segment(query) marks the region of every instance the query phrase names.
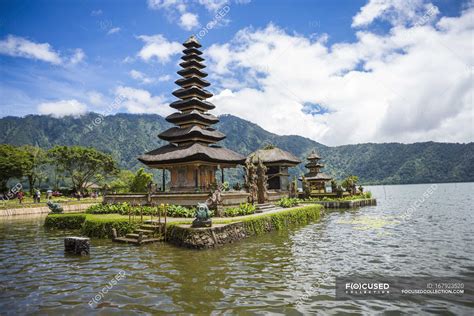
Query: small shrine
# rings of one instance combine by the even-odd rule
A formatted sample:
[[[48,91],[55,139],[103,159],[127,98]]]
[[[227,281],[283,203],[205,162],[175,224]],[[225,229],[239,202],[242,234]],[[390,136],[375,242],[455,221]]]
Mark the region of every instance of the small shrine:
[[[262,198],[261,192],[259,192],[259,203],[262,203],[262,200],[268,201],[277,200],[283,197],[287,197],[290,189],[289,172],[289,167],[296,167],[301,161],[292,154],[279,148],[269,145],[250,154],[247,159],[247,163],[251,163],[257,166],[257,171],[263,168],[266,180],[266,188],[268,191],[268,197]]]
[[[207,111],[214,109],[215,105],[205,100],[213,96],[210,92],[204,89],[211,84],[203,78],[208,75],[202,70],[206,67],[203,63],[202,52],[198,49],[202,46],[195,37],[191,36],[187,41],[183,43],[184,47],[181,65],[182,69],[177,72],[182,78],[174,82],[181,87],[171,94],[180,99],[170,104],[170,107],[179,110],[165,118],[167,121],[176,125],[158,135],[159,138],[169,142],[169,144],[146,153],[138,157],[139,161],[152,168],[161,169],[170,173],[170,185],[169,190],[173,192],[198,192],[209,191],[216,186],[216,174],[218,169],[224,182],[224,168],[232,168],[245,162],[245,156],[214,144],[222,140],[227,136],[211,127],[220,120]]]
[[[323,164],[319,162],[321,158],[315,151],[311,151],[313,152],[307,157],[308,163],[304,166],[310,171],[303,176],[305,177],[301,177],[300,180],[303,181],[303,186],[307,185],[309,189],[310,194],[313,195],[323,194],[327,193],[326,190],[326,183],[332,180],[332,177],[320,171],[321,168],[325,168]],[[304,182],[308,182],[305,184]]]

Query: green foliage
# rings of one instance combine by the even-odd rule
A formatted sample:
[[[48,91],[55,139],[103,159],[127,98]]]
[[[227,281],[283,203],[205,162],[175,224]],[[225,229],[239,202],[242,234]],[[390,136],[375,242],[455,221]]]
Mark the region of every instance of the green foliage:
[[[255,213],[256,208],[253,204],[249,203],[241,203],[238,207],[234,207],[228,208],[224,210],[224,216],[229,217],[241,216],[253,214]]]
[[[289,198],[283,197],[285,198],[281,198],[277,203],[277,205],[282,206],[280,207],[286,208],[293,207],[298,205],[300,201],[298,198]]]
[[[317,220],[320,218],[323,207],[320,205],[307,205],[299,208],[273,213],[264,214],[247,218],[242,221],[248,234],[258,235],[270,231],[284,229],[291,225],[303,225]]]
[[[24,153],[16,147],[9,145],[4,144],[0,144],[0,192],[7,192],[8,190],[7,183],[10,179],[15,178],[21,178],[24,174],[24,170],[22,165],[26,163],[26,158]]]
[[[129,222],[128,218],[114,218],[99,216],[88,216],[85,221],[81,228],[81,234],[89,237],[100,238],[113,238],[112,228],[116,228],[118,236],[122,236],[132,232],[140,226],[138,221]]]
[[[174,217],[182,217],[191,218],[195,217],[195,209],[188,209],[188,208],[177,205],[168,205],[167,208],[167,216]]]
[[[343,180],[341,185],[347,190],[349,190],[358,183],[359,178],[357,177],[359,176],[350,175],[352,176],[349,176]]]
[[[113,174],[117,172],[116,164],[111,155],[99,151],[93,148],[76,146],[55,146],[54,148],[50,149],[48,153],[51,159],[53,159],[55,164],[58,164],[71,180],[76,191],[81,191],[86,188],[97,173]]]
[[[117,176],[114,180],[110,182],[109,188],[114,192],[121,193],[125,193],[130,192],[130,187],[134,179],[134,175],[132,171],[128,170],[120,170],[120,171]]]
[[[153,174],[145,172],[144,168],[140,168],[135,174],[130,185],[130,192],[146,192],[148,191],[147,187],[150,182],[152,182],[153,178]]]
[[[125,202],[124,203],[110,204],[98,204],[90,206],[86,211],[87,214],[109,214],[132,215],[149,215],[158,216],[158,208],[150,206],[133,206]],[[182,217],[191,218],[195,216],[195,209],[193,208],[191,209],[177,205],[166,205],[167,211],[167,216],[172,217]],[[164,215],[164,212],[161,213]]]
[[[85,214],[50,214],[46,217],[44,225],[46,228],[65,229],[80,229],[87,218]]]

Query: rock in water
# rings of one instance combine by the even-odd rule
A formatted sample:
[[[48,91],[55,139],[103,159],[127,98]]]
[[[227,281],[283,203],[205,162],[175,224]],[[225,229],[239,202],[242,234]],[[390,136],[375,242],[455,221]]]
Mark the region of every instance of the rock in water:
[[[65,252],[70,253],[72,253],[78,255],[89,255],[90,253],[90,239],[85,237],[66,237],[64,240]]]

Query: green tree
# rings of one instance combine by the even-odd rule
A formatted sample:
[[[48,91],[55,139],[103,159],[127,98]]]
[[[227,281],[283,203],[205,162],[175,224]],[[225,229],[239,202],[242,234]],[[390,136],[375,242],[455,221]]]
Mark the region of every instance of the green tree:
[[[133,172],[129,170],[120,170],[120,171],[117,176],[113,181],[111,181],[109,186],[112,191],[115,191],[121,193],[130,192],[130,189],[134,176]]]
[[[49,155],[53,161],[54,164],[58,165],[60,170],[64,170],[65,174],[71,180],[74,190],[81,191],[89,186],[96,175],[101,173],[110,174],[115,174],[118,170],[115,162],[112,156],[92,148],[76,146],[56,146],[49,150]]]
[[[357,185],[359,178],[358,180],[358,176],[350,175],[342,181],[342,185],[346,190],[347,191],[352,193],[350,194],[354,193],[355,186]]]
[[[28,180],[30,194],[33,194],[33,191],[36,185],[40,186],[42,181],[46,179],[45,165],[49,162],[48,161],[46,153],[42,148],[30,145],[26,145],[19,148],[18,149],[21,153],[23,157],[23,161],[22,166],[23,170],[23,174]]]
[[[145,172],[144,168],[140,168],[135,174],[130,186],[130,191],[133,192],[145,192],[148,190],[147,187],[149,183],[153,180],[153,174]]]
[[[26,158],[23,152],[16,147],[11,145],[1,144],[0,147],[0,192],[7,192],[8,190],[7,184],[10,179],[15,178],[19,179],[23,177],[23,172],[24,168],[22,167],[26,162]]]

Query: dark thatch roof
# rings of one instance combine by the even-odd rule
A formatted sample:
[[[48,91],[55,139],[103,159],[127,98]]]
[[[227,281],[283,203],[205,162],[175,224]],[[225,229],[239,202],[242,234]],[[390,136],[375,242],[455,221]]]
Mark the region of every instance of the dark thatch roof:
[[[197,68],[193,67],[188,67],[190,68],[185,68],[177,72],[178,74],[184,77],[186,77],[189,75],[194,75],[202,78],[208,76],[208,74],[204,72],[203,72]]]
[[[260,149],[249,155],[249,156],[255,163],[259,159],[265,164],[270,164],[270,163],[274,164],[278,163],[291,165],[295,166],[301,162],[299,159],[292,154],[279,148],[273,147],[275,148],[264,149]]]
[[[180,146],[180,147],[170,144],[146,153],[137,159],[144,163],[144,164],[157,166],[183,162],[202,161],[206,162],[236,164],[243,164],[245,161],[245,157],[231,150],[216,146],[207,146],[197,143],[186,146]]]
[[[224,134],[212,128],[208,128],[204,129],[196,125],[185,128],[173,127],[165,131],[158,135],[160,139],[166,140],[172,142],[181,142],[189,140],[195,138],[200,138],[208,140],[212,142],[220,141],[226,137]]]
[[[219,119],[215,116],[209,113],[203,113],[199,111],[195,110],[190,111],[192,112],[184,113],[180,112],[176,112],[166,117],[166,120],[171,123],[180,123],[190,121],[196,121],[200,122],[204,124],[214,124],[219,122]]]
[[[172,94],[177,97],[182,98],[189,96],[194,94],[195,95],[202,97],[203,99],[212,97],[212,93],[204,89],[202,89],[197,86],[194,85],[186,88],[182,88],[174,91]]]
[[[190,36],[183,44],[186,48],[199,48],[203,46],[199,43],[199,42],[194,35]]]
[[[332,177],[324,173],[320,172],[321,173],[309,173],[305,174],[305,178],[308,180],[322,180],[327,181],[332,179]]]
[[[190,54],[188,55],[184,55],[180,58],[183,60],[195,60],[200,62],[205,60],[204,58],[196,54]]]
[[[193,60],[188,60],[190,61],[186,61],[182,62],[179,64],[182,68],[193,67],[200,69],[206,68],[207,67],[203,64],[197,61]]]
[[[186,78],[182,78],[175,81],[176,84],[182,86],[188,86],[191,84],[198,85],[196,86],[206,87],[210,85],[211,84],[207,81],[198,77],[192,76],[193,77]]]
[[[204,100],[200,100],[197,98],[193,97],[193,98],[183,100],[179,100],[171,103],[170,107],[180,110],[187,108],[195,107],[202,108],[207,110],[211,110],[215,108],[215,107],[216,106],[209,102]]]
[[[321,159],[321,158],[316,151],[313,150],[309,156],[307,158],[308,160],[312,160]]]

